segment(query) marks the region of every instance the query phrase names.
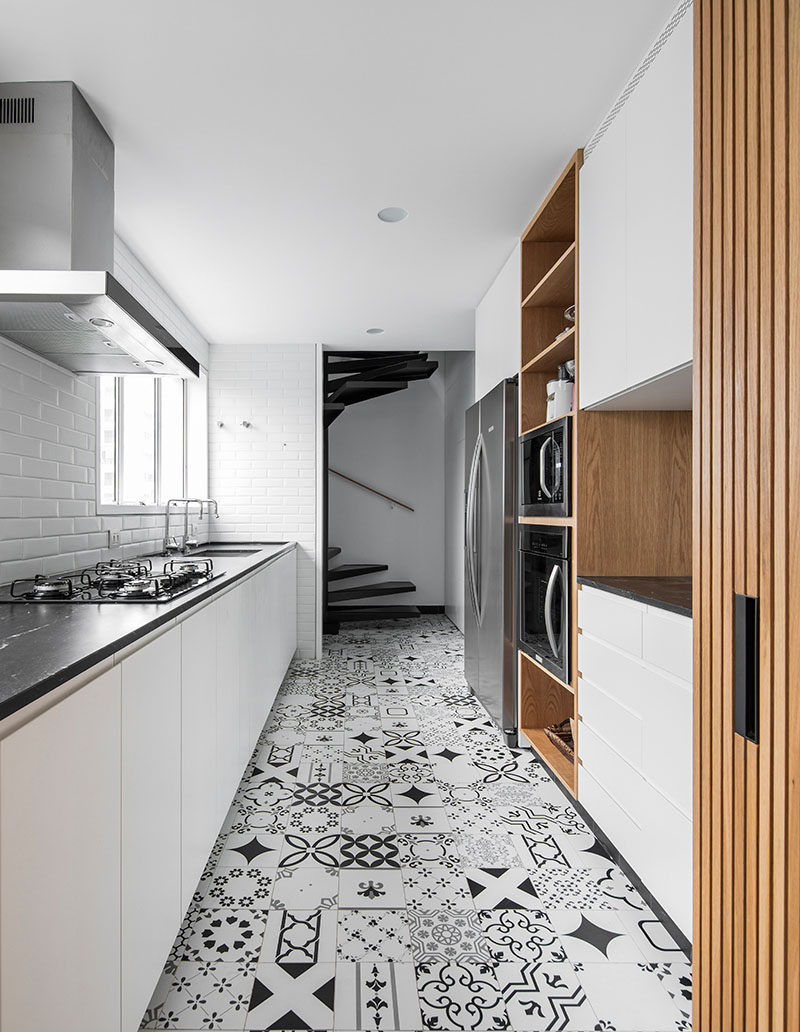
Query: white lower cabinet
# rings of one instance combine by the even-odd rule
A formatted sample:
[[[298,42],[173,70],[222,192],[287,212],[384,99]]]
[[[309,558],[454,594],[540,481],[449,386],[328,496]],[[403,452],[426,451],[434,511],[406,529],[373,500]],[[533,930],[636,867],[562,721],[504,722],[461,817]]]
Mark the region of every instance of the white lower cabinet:
[[[0,738],[0,1031],[5,1032],[136,1032],[248,760],[296,648],[296,562],[294,550],[234,586],[164,631],[114,657],[114,665],[25,723]]]
[[[121,788],[121,821],[122,1029],[137,1029],[171,947],[184,910],[181,895],[181,687],[181,629],[174,627],[120,662],[122,699],[121,714],[122,771]]]
[[[120,789],[121,767],[120,734],[121,702],[119,667],[106,671],[0,741],[0,1028],[5,1032],[120,1032]]]
[[[686,935],[691,937],[692,921],[692,623],[691,619],[583,585],[579,592],[579,639],[578,643],[580,740],[579,801],[637,872],[644,883]]]

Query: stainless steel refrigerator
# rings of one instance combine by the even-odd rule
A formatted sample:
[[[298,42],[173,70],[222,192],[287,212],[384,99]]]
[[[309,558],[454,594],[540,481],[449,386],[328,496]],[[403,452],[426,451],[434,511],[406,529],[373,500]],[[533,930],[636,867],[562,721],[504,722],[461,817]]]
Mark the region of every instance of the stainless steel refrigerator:
[[[512,745],[517,745],[518,727],[516,634],[516,520],[517,418],[518,390],[516,381],[504,380],[466,412],[465,467],[465,672],[467,681]]]

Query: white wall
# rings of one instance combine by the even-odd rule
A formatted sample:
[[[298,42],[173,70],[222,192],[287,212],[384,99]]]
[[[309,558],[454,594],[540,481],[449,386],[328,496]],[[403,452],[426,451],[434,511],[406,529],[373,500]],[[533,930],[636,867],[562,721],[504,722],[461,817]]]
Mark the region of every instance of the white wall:
[[[518,374],[520,365],[521,333],[520,293],[521,271],[521,250],[518,242],[505,264],[477,307],[475,313],[475,375],[474,400],[478,400],[503,379]]]
[[[445,359],[445,604],[447,614],[460,630],[464,631],[464,503],[465,477],[465,412],[474,402],[475,356],[473,352],[447,352]]]
[[[209,390],[209,479],[211,496],[219,501],[220,519],[211,527],[215,537],[224,540],[294,540],[298,542],[298,655],[313,658],[316,646],[316,558],[315,535],[316,505],[316,346],[312,345],[270,345],[237,348],[220,345],[210,345]],[[253,425],[248,430],[239,425],[244,419]]]
[[[329,428],[329,466],[413,506],[411,513],[333,475],[329,476],[329,543],[343,548],[337,563],[380,562],[389,563],[389,571],[366,580],[409,580],[417,585],[417,593],[368,599],[368,603],[440,605],[445,603],[444,558],[445,516],[444,455],[445,383],[442,354],[429,355],[441,363],[431,379],[410,383],[407,390],[350,406]],[[339,582],[341,587],[365,583],[361,578]]]

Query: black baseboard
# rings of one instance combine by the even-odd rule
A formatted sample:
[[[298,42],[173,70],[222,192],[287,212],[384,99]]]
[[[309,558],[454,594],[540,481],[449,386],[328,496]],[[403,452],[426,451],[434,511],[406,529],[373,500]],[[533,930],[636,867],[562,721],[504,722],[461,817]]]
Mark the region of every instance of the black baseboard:
[[[422,614],[444,614],[445,610],[444,605],[417,605],[417,607]]]
[[[635,870],[578,800],[576,800],[533,746],[528,746],[545,768],[550,772],[555,783],[604,848],[612,861],[620,867],[648,906],[667,930],[691,963],[692,960],[692,944],[686,936],[643,882]]]

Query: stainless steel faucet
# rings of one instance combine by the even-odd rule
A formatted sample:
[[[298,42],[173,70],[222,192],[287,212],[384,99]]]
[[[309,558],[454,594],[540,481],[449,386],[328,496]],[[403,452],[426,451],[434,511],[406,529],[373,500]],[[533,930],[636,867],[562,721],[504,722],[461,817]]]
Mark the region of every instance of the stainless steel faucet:
[[[190,549],[198,544],[197,540],[189,535],[189,510],[191,505],[199,505],[198,519],[202,519],[208,506],[209,515],[212,507],[215,518],[219,519],[218,503],[213,499],[170,499],[166,504],[165,534],[163,551],[165,555],[171,552],[180,552],[185,555]],[[170,533],[170,523],[171,507],[183,505],[184,523],[184,530],[179,546],[178,538]]]

